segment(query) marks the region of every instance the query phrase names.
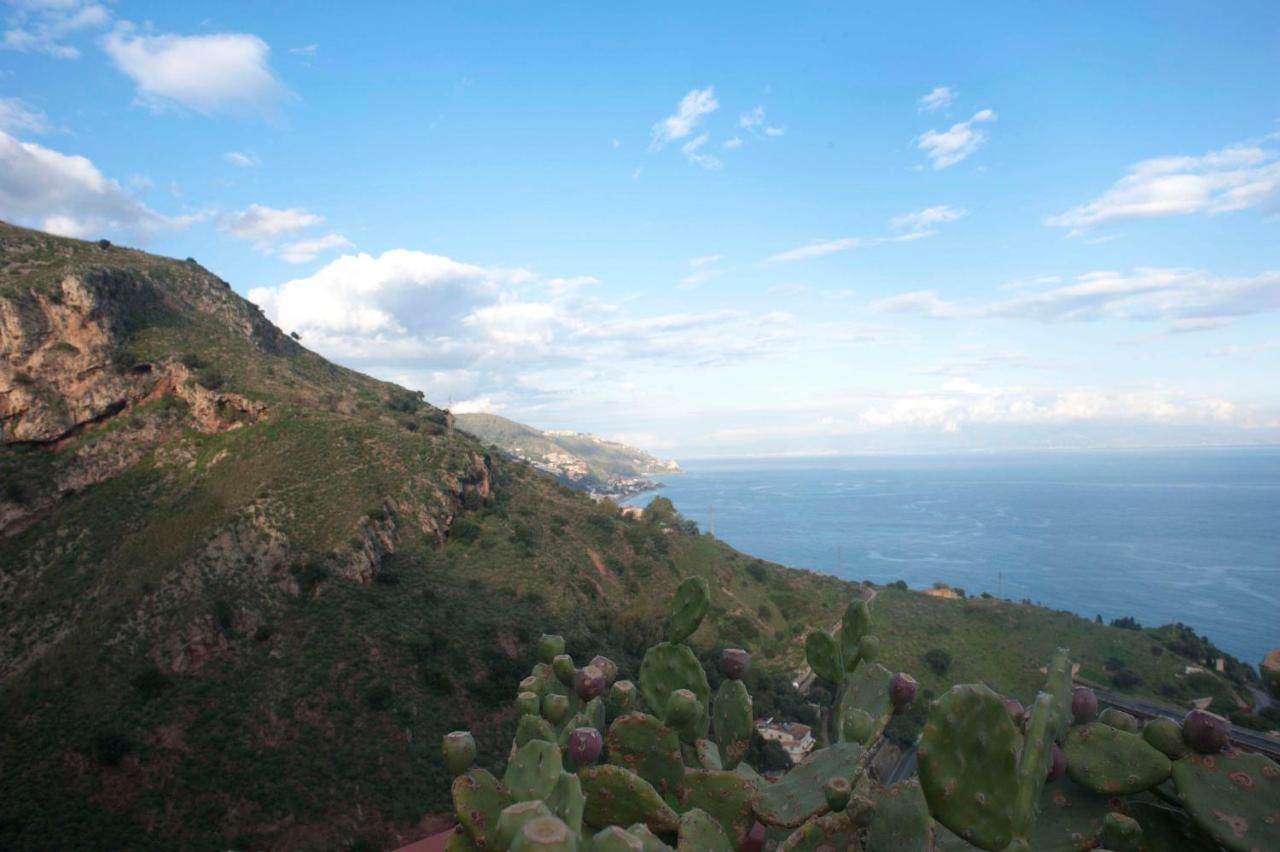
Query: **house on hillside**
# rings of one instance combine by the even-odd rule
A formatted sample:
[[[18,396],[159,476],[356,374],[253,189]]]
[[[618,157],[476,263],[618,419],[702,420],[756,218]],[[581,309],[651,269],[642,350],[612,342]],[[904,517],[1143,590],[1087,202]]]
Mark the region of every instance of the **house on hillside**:
[[[799,763],[816,745],[810,726],[794,722],[775,722],[771,719],[757,719],[755,724],[757,731],[763,739],[777,741],[795,764]]]

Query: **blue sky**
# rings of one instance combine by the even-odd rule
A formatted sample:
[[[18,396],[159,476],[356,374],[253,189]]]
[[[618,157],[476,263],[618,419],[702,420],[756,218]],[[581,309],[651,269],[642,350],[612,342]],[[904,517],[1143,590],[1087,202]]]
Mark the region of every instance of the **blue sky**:
[[[1280,8],[1273,3],[916,5],[740,4],[408,4],[223,3],[219,4],[10,0],[0,46],[0,219],[199,259],[319,352],[463,410],[489,410],[545,428],[587,429],[679,457],[792,453],[1276,442],[1280,437]]]

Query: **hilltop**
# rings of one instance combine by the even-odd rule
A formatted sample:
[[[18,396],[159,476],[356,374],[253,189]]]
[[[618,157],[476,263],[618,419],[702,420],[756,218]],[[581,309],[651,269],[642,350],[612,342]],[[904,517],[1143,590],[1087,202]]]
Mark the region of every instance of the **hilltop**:
[[[656,484],[646,478],[650,474],[679,472],[679,465],[674,461],[658,459],[644,451],[586,433],[567,431],[542,431],[493,414],[481,413],[456,414],[457,426],[512,457],[528,462],[536,468],[552,474],[565,484],[599,495],[625,496],[656,488]]]
[[[201,265],[110,245],[66,239],[0,224],[0,778],[0,848],[389,848],[431,832],[450,806],[438,739],[448,729],[470,728],[490,757],[502,755],[514,721],[510,687],[532,664],[532,641],[543,631],[563,633],[573,654],[605,652],[634,675],[638,653],[658,636],[667,599],[684,576],[708,579],[713,608],[691,643],[703,654],[728,643],[756,653],[758,711],[783,712],[799,703],[788,685],[811,627],[832,624],[852,596],[872,593],[889,666],[912,671],[934,692],[957,680],[981,680],[1027,701],[1043,678],[1037,670],[1054,644],[1068,642],[1087,677],[1111,683],[1120,669],[1136,676],[1122,688],[1142,695],[1187,697],[1182,652],[1205,656],[1182,637],[1105,627],[1068,615],[996,599],[937,600],[899,588],[874,588],[755,560],[700,532],[660,497],[636,519],[490,449],[415,392],[340,367],[307,350]],[[1229,680],[1209,673],[1206,682],[1230,693]]]

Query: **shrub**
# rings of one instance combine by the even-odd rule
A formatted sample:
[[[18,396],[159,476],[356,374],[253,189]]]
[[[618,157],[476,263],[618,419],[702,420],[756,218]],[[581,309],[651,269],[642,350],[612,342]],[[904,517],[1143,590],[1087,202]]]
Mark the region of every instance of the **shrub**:
[[[145,669],[131,679],[130,683],[144,698],[148,700],[156,696],[173,684],[171,679],[154,666]]]
[[[448,537],[450,541],[456,541],[462,544],[469,544],[475,542],[480,536],[483,530],[479,524],[466,518],[460,518],[452,523],[448,530]]]
[[[526,524],[517,522],[514,526],[511,536],[512,543],[519,545],[528,553],[532,553],[536,545],[536,537],[533,529]]]
[[[1142,629],[1141,624],[1134,618],[1130,616],[1126,616],[1111,620],[1111,626],[1123,629],[1138,631]]]
[[[945,675],[949,670],[952,660],[951,656],[946,650],[934,648],[929,650],[923,655],[923,659],[926,664],[936,675],[941,676]]]
[[[21,505],[26,505],[28,498],[27,491],[23,484],[13,479],[6,478],[3,487],[4,500]]]
[[[1111,677],[1111,681],[1118,689],[1129,689],[1141,682],[1141,678],[1133,672],[1127,669],[1122,669],[1115,672]]]
[[[109,240],[105,239],[101,239],[96,243],[100,249],[107,250],[111,248],[112,244]]]
[[[96,759],[100,765],[108,767],[118,766],[129,753],[133,752],[133,744],[127,736],[113,732],[105,732],[96,736],[93,742],[93,751]]]
[[[274,627],[269,624],[262,624],[257,627],[254,633],[254,640],[260,642],[264,642],[271,638],[274,634]]]
[[[749,575],[755,580],[762,583],[768,579],[768,569],[764,563],[759,561],[753,561],[747,565],[746,570]]]
[[[897,580],[887,585],[891,588],[897,589],[903,591],[907,591],[908,587],[907,583],[903,580]]]
[[[364,703],[369,710],[379,712],[389,709],[392,703],[394,695],[390,686],[381,682],[366,690],[363,696]]]
[[[228,633],[234,628],[235,616],[234,610],[231,604],[224,600],[219,599],[214,602],[213,609],[213,616],[215,625],[220,632],[224,633]]]

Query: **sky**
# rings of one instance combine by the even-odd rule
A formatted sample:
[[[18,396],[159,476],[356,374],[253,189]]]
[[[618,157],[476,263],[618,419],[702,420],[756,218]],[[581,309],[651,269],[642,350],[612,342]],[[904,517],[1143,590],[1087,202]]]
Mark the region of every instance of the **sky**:
[[[832,4],[828,3],[458,4],[191,3],[72,0],[0,0],[0,220],[201,261],[319,354],[413,388],[454,411],[489,411],[542,428],[590,431],[677,458],[835,453],[1280,443],[1280,4],[1265,3]]]

